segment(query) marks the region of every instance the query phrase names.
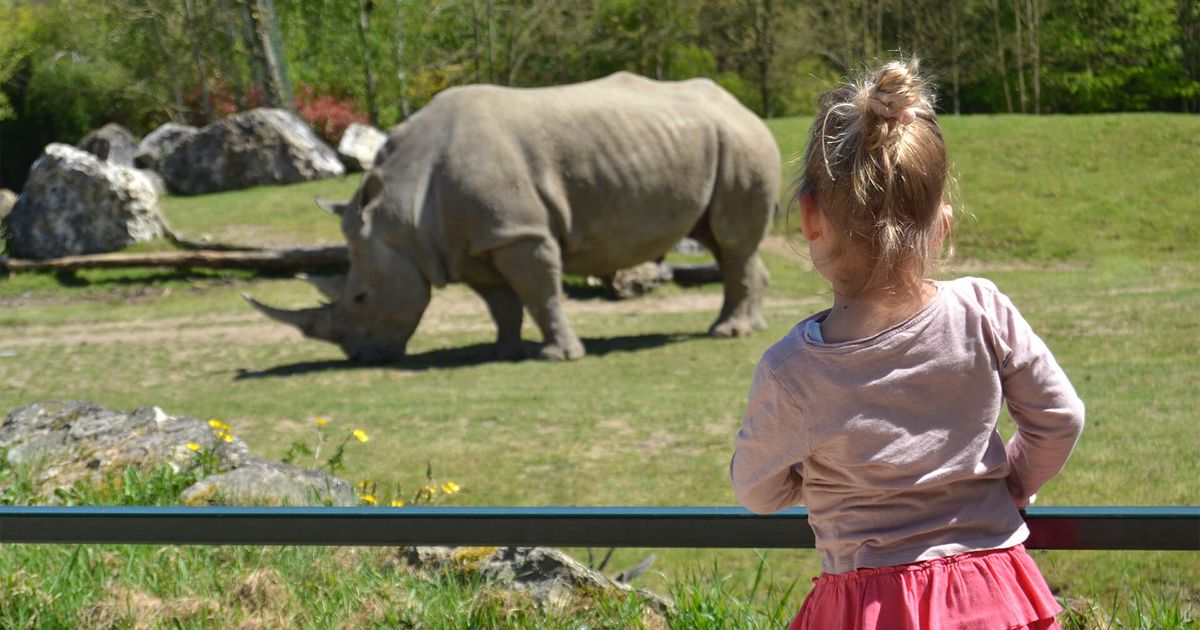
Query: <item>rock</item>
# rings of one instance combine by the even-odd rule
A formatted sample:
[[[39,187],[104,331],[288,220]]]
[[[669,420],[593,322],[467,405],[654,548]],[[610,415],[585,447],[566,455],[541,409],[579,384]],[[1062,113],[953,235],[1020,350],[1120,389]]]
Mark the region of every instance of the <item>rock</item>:
[[[540,547],[414,547],[400,550],[400,559],[409,566],[420,570],[445,569],[474,573],[501,586],[528,594],[534,602],[540,606],[560,610],[570,607],[573,597],[601,592],[637,593],[656,612],[667,614],[674,611],[674,603],[665,597],[613,580],[586,566],[559,550]]]
[[[386,142],[387,138],[385,134],[371,126],[358,123],[351,123],[345,131],[338,145],[337,152],[348,171],[360,171],[367,170],[373,167],[376,155]]]
[[[297,466],[264,460],[248,461],[232,471],[208,476],[188,488],[182,493],[181,498],[186,504],[206,504],[211,499],[219,498],[222,503],[252,504],[319,505],[353,506],[359,503],[353,488],[349,482],[320,471],[304,469]]]
[[[158,127],[144,138],[138,146],[134,158],[135,163],[138,167],[155,171],[161,171],[163,161],[186,140],[199,132],[199,128],[190,125],[168,122]]]
[[[159,196],[152,181],[137,170],[98,160],[95,156],[70,146],[56,143],[48,145],[43,154],[32,166],[23,192],[12,211],[4,220],[8,251],[12,256],[36,259],[117,251],[136,242],[148,241],[162,234],[164,221],[158,207]]]
[[[187,447],[189,442],[214,455],[215,472],[185,490],[182,497],[187,503],[203,503],[219,497],[223,502],[352,505],[357,503],[352,484],[331,474],[266,460],[251,453],[248,447],[236,437],[224,441],[207,422],[183,416],[170,416],[158,408],[142,408],[128,414],[85,401],[35,403],[16,409],[0,425],[0,449],[6,449],[9,464],[32,466],[39,492],[48,497],[58,488],[129,466],[148,467],[161,463],[185,470],[201,465],[197,454]]]
[[[627,299],[648,293],[664,283],[672,281],[672,270],[669,265],[651,261],[629,268],[618,271],[611,276],[602,278],[602,283],[612,299]]]
[[[307,125],[294,115],[282,110],[262,108],[233,115],[210,124],[183,141],[162,161],[162,173],[170,191],[190,195],[246,188],[261,185],[287,184],[345,175],[345,170],[334,151],[317,137]]]
[[[674,253],[688,255],[704,255],[709,254],[709,250],[697,241],[689,237],[685,237],[679,241],[671,248]]]
[[[11,190],[4,188],[0,188],[0,220],[7,216],[15,205],[18,199],[18,195]]]
[[[99,159],[119,166],[130,167],[134,166],[134,157],[137,150],[137,141],[129,130],[116,123],[109,123],[87,135],[77,144],[78,148],[94,155]]]

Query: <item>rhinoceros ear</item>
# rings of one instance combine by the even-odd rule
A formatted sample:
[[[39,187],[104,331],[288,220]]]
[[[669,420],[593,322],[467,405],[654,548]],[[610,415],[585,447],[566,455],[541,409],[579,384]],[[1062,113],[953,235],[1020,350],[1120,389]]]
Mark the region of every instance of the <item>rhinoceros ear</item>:
[[[337,202],[324,199],[320,197],[315,197],[314,199],[318,206],[319,206],[325,210],[339,216],[343,214],[345,210],[349,207],[350,202]]]
[[[313,285],[322,295],[331,301],[336,302],[343,296],[346,279],[346,275],[325,275],[311,276],[305,273],[301,273],[296,275],[297,279],[306,281]]]

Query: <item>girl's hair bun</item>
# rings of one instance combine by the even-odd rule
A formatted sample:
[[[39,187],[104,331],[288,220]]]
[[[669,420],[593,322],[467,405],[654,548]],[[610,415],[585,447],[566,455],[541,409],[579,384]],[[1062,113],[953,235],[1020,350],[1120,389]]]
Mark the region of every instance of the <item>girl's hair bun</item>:
[[[861,267],[857,283],[863,292],[903,280],[898,274],[903,268],[926,272],[938,258],[944,189],[948,175],[944,141],[936,117],[933,92],[918,72],[919,62],[915,58],[891,62],[849,84],[832,89],[818,100],[819,112],[813,124],[798,184],[798,195],[816,198],[824,215],[839,229],[839,251],[855,252]]]
[[[914,59],[907,63],[893,62],[886,64],[865,87],[865,103],[869,111],[885,121],[896,121],[902,124],[914,122],[918,109],[926,105],[925,86],[918,74],[918,61]]]

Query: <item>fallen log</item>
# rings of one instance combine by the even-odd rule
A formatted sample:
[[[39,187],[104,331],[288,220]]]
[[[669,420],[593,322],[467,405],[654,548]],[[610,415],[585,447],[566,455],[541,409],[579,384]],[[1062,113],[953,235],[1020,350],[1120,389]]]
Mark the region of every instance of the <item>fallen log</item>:
[[[347,248],[343,246],[224,251],[218,250],[196,250],[141,253],[118,253],[81,255],[42,260],[29,260],[0,257],[0,272],[11,273],[34,271],[70,272],[85,269],[102,269],[160,267],[183,269],[197,268],[250,270],[275,273],[296,272],[312,269],[346,268],[348,264]]]

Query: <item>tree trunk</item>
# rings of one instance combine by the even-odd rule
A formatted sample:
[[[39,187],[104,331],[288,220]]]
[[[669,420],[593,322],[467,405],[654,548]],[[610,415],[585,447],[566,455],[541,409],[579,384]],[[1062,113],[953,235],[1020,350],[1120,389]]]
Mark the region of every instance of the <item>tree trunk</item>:
[[[1002,81],[1002,87],[1006,105],[1006,109],[1009,114],[1013,113],[1013,107],[1010,87],[1008,81],[1002,34],[1000,27],[999,14],[999,0],[992,0],[993,20],[998,56],[999,71]]]
[[[211,96],[207,83],[207,73],[201,56],[199,39],[196,30],[196,21],[193,0],[184,0],[186,25],[193,61],[197,69],[200,86],[202,102],[206,122],[214,121],[214,110]]]
[[[488,50],[488,82],[494,84],[496,80],[495,65],[495,46],[494,29],[493,6],[493,0],[487,0],[486,8],[487,28]]]
[[[172,92],[176,107],[176,111],[172,113],[171,119],[178,121],[181,114],[187,110],[185,103],[180,76],[180,73],[175,71],[175,65],[173,58],[162,39],[155,14],[151,14],[149,18],[149,28],[151,37],[159,51],[172,80]]]
[[[472,12],[472,53],[474,64],[474,83],[482,83],[482,60],[479,13],[477,0],[472,0],[471,6]]]
[[[265,91],[271,105],[295,113],[295,104],[288,75],[281,38],[272,0],[246,0],[252,35],[256,45]]]
[[[1016,60],[1020,111],[1023,114],[1027,113],[1027,97],[1024,73],[1024,55],[1022,27],[1022,12],[1020,4],[1020,0],[1012,0],[1015,25],[1015,46],[1014,55]]]
[[[953,105],[953,110],[955,115],[961,115],[960,84],[959,41],[959,27],[958,12],[957,8],[958,2],[950,1],[951,39],[952,79]]]
[[[406,38],[403,0],[396,0],[396,10],[394,22],[395,36],[395,45],[391,48],[396,69],[396,76],[400,98],[401,116],[407,120],[411,112],[407,91],[407,74],[405,68],[405,36]]]
[[[369,120],[372,126],[379,127],[379,117],[376,96],[376,83],[373,66],[368,35],[370,14],[373,9],[373,0],[359,0],[360,11],[357,28],[362,49],[364,78],[367,98]]]
[[[1041,11],[1040,0],[1028,0],[1029,16],[1028,26],[1032,69],[1033,97],[1033,110],[1035,114],[1041,114],[1040,91],[1040,31]]]

